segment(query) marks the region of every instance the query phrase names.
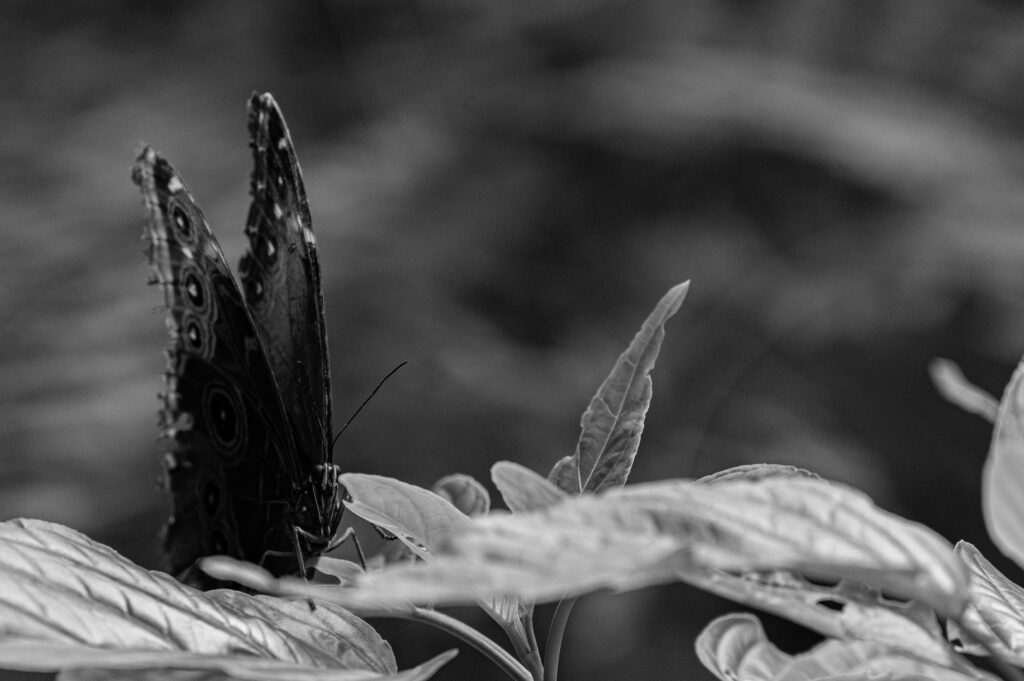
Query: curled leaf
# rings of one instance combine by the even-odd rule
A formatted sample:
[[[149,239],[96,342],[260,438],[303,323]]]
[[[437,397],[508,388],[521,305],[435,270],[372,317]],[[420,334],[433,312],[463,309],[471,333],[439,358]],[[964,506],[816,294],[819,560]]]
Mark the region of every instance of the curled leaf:
[[[454,474],[443,477],[432,486],[431,491],[449,502],[463,513],[470,516],[484,515],[490,510],[490,496],[485,487],[473,477],[465,474]]]
[[[978,670],[958,670],[916,658],[876,642],[828,640],[799,655],[790,655],[781,651],[768,640],[759,620],[751,614],[731,614],[717,618],[707,625],[697,639],[696,648],[699,659],[721,681],[824,681],[828,679],[850,681],[886,679],[890,681],[921,681],[928,679],[939,681],[969,681],[982,676]]]
[[[683,575],[684,581],[723,597],[785,618],[832,638],[876,642],[946,666],[955,666],[955,656],[940,630],[933,611],[918,601],[895,601],[885,598],[877,591],[855,582],[843,581],[834,586],[824,586],[812,583],[795,573],[784,571],[746,573],[739,575],[714,570]]]
[[[575,453],[560,460],[547,477],[561,489],[573,495],[625,485],[638,448],[652,394],[651,374],[664,337],[664,323],[678,311],[689,288],[689,281],[670,288],[647,318],[629,346],[618,359],[610,374],[601,385],[581,419],[581,433]]]

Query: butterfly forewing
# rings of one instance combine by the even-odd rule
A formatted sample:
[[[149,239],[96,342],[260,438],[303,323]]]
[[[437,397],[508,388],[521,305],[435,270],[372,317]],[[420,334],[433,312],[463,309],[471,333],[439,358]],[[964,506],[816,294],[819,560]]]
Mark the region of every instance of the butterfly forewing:
[[[269,362],[253,322],[218,245],[192,195],[174,169],[151,148],[145,148],[133,168],[133,178],[142,190],[147,210],[148,254],[156,282],[164,292],[171,336],[160,430],[166,445],[166,465],[174,512],[166,527],[163,547],[170,570],[197,586],[212,586],[201,573],[190,569],[198,557],[224,553],[258,563],[268,551],[292,552],[290,505],[298,484],[308,473],[296,456],[292,436]]]
[[[330,377],[320,273],[315,240],[302,177],[288,130],[277,104],[269,94],[254,94],[249,102],[249,127],[254,166],[251,181],[251,203],[246,228],[250,246],[240,265],[245,299],[266,348],[285,408],[294,428],[296,444],[305,464],[312,466],[329,462],[331,411]]]

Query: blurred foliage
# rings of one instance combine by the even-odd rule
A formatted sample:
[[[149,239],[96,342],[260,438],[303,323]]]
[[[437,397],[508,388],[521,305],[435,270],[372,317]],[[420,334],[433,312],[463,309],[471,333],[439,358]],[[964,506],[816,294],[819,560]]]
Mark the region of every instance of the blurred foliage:
[[[142,139],[162,150],[189,181],[232,263],[242,254],[249,163],[243,102],[253,89],[272,91],[287,116],[303,168],[322,253],[337,414],[343,419],[393,365],[410,360],[341,439],[335,459],[349,470],[393,475],[423,485],[456,470],[485,480],[491,462],[507,458],[542,471],[574,447],[579,414],[646,312],[672,283],[694,280],[688,300],[668,331],[634,480],[698,475],[753,460],[795,464],[860,486],[886,507],[997,554],[984,539],[977,490],[990,427],[941,400],[928,383],[926,363],[937,354],[957,360],[972,379],[998,394],[1024,346],[1024,107],[1023,10],[997,2],[750,2],[589,0],[521,3],[396,0],[42,3],[19,0],[0,5],[0,389],[0,517],[31,516],[68,523],[152,567],[167,500],[156,491],[155,416],[165,340],[158,292],[148,288],[139,238],[144,212],[127,172]],[[577,678],[667,678],[698,669],[690,642],[722,603],[683,586],[584,600],[576,610],[563,663]],[[421,629],[387,628],[404,665],[450,644]],[[468,650],[447,669],[448,678],[482,673]]]

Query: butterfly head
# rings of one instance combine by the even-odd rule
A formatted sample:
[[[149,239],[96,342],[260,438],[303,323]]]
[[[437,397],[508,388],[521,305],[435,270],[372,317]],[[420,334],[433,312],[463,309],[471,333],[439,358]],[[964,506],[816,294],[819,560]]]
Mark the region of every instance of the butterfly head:
[[[308,542],[311,555],[319,554],[331,543],[344,511],[344,502],[345,490],[339,481],[340,469],[336,464],[317,464],[302,485],[295,511],[295,525],[302,530]]]

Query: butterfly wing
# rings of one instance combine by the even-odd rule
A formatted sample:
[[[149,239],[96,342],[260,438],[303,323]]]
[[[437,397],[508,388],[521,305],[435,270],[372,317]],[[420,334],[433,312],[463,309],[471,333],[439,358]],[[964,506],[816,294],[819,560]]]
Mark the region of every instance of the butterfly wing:
[[[246,229],[250,246],[239,267],[246,301],[267,349],[271,365],[281,391],[285,409],[292,423],[297,447],[309,467],[330,462],[331,392],[323,298],[317,249],[301,173],[288,130],[278,106],[270,94],[254,94],[249,102],[249,128],[254,161],[251,183],[252,198]]]
[[[152,279],[164,292],[171,338],[161,420],[161,439],[167,442],[166,477],[172,494],[173,514],[166,527],[163,548],[171,572],[204,589],[214,584],[191,566],[198,557],[222,553],[258,563],[267,551],[291,552],[290,504],[296,485],[308,471],[298,469],[291,433],[266,353],[222,253],[194,199],[174,169],[151,148],[145,148],[133,168],[133,179],[141,188],[147,210],[148,257],[154,272]]]

